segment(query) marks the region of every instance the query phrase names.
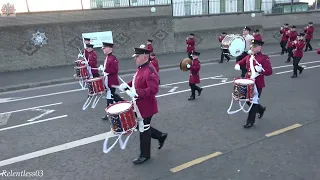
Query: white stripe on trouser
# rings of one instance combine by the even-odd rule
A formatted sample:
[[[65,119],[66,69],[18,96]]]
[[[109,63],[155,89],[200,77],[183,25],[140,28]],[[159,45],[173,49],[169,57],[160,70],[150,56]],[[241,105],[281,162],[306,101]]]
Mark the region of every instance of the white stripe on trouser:
[[[111,94],[111,90],[108,86],[108,75],[105,76],[105,80],[104,84],[105,82],[106,92],[107,90],[106,94],[106,98],[108,99],[112,99]]]

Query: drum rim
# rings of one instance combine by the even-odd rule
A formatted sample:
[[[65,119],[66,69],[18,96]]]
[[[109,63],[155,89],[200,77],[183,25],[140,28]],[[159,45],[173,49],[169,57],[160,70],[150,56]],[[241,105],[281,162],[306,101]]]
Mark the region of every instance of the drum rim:
[[[133,106],[131,101],[120,101],[122,102],[118,102],[111,105],[106,108],[105,110],[108,115],[117,115],[118,114],[119,115],[118,113],[122,113],[127,111],[128,109],[123,111],[118,112],[117,114],[116,114],[112,113],[108,112],[108,109],[115,105],[123,103],[129,103],[131,105],[129,109],[132,107]]]
[[[73,68],[77,69],[83,69],[88,67],[85,65],[81,66],[77,66]]]
[[[103,80],[104,77],[102,76],[98,77],[96,77],[88,79],[87,82],[95,82],[99,80]]]

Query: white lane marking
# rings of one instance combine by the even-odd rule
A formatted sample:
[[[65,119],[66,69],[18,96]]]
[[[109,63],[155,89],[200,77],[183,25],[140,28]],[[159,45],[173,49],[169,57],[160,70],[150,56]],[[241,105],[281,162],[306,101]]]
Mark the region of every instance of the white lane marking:
[[[179,87],[177,86],[174,87],[167,92],[173,92]]]
[[[103,140],[106,138],[107,133],[102,133],[104,134],[101,134],[82,139],[63,144],[49,148],[30,153],[19,156],[4,160],[0,161],[0,167],[31,159],[58,152],[66,150],[80,146]],[[190,89],[186,89],[188,90],[184,90],[170,93],[163,94],[155,97],[162,97],[180,93],[190,91]],[[204,86],[201,88],[206,88],[227,84],[231,83],[234,81],[229,81],[227,82],[223,82],[221,83]],[[40,121],[35,121],[37,122],[33,122],[31,123],[36,123]],[[282,72],[287,74],[287,71]],[[309,69],[311,69],[310,66]]]
[[[4,128],[0,129],[0,132],[3,131],[16,128],[30,125],[39,123],[53,120],[58,119],[64,118],[68,116],[69,115],[61,115],[63,116],[58,116],[54,117],[41,120],[27,123],[17,125]]]
[[[46,105],[38,106],[24,109],[12,111],[0,113],[0,115],[4,114],[13,113],[25,111],[35,109],[46,107],[54,106],[55,105],[59,105],[63,103],[61,102],[57,103],[51,104]]]
[[[95,142],[105,139],[108,133],[105,133],[101,134],[93,136],[75,141],[67,143],[49,148],[41,150],[27,154],[9,159],[8,159],[1,161],[0,162],[0,167],[7,165],[12,164],[23,161],[31,159],[42,156],[53,153],[69,149],[84,145]]]
[[[0,103],[4,103],[14,99],[18,99],[16,98],[0,98]]]
[[[320,67],[320,65],[315,65],[317,66],[312,66],[306,67],[303,69],[311,69],[315,68]],[[282,74],[292,72],[294,71],[292,70],[288,71],[286,71],[275,73],[278,74]]]
[[[11,113],[7,113],[9,114],[4,114],[0,115],[0,126],[6,125],[8,121],[9,117],[10,119]]]
[[[50,110],[46,109],[32,109],[32,111],[36,111],[41,112],[43,113],[29,120],[26,120],[30,122],[31,122],[36,120],[42,118],[42,117],[54,112],[56,110],[52,110],[48,109]]]
[[[64,94],[73,92],[82,91],[86,89],[74,89],[76,90],[71,90],[58,92],[47,94],[40,95],[36,96],[32,96],[28,97],[15,99],[11,100],[9,100],[6,102],[0,102],[0,104],[3,103],[14,102],[19,101],[32,99],[37,98],[50,96]],[[284,65],[286,66],[281,66],[273,67],[273,69],[283,68],[285,67],[289,67],[293,65]],[[298,63],[301,64],[307,64],[320,62],[320,60],[318,61],[314,61],[302,63]],[[179,84],[184,83],[189,81],[181,81],[183,82],[179,82],[168,84],[167,85]]]

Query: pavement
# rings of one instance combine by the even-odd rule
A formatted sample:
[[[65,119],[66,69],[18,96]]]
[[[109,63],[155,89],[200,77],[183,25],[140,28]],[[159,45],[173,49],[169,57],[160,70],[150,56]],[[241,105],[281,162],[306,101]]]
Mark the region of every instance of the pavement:
[[[4,72],[0,73],[0,84],[2,85],[0,88],[0,92],[10,91],[29,88],[49,85],[70,82],[75,82],[73,77],[74,71],[74,65],[65,66],[48,68],[33,69],[15,72]],[[186,53],[178,53],[162,55],[157,56],[160,65],[160,69],[164,69],[176,67],[179,67],[180,61],[186,58]],[[220,49],[211,49],[209,50],[200,51],[202,52],[200,59],[202,64],[214,62],[218,62],[220,59]],[[135,61],[132,59],[119,59],[119,66],[120,70],[119,74],[130,74],[135,72]],[[280,54],[280,49],[279,44],[266,44],[263,51],[267,54]],[[318,47],[320,45],[320,41],[315,41],[312,43],[314,47]],[[103,63],[104,57],[98,57],[99,61],[98,65]]]
[[[200,86],[204,88],[202,95],[196,97],[196,101],[187,101],[190,94],[188,83],[189,73],[180,71],[177,67],[165,69],[160,71],[161,85],[160,90],[157,96],[159,109],[159,113],[153,117],[152,124],[155,128],[168,133],[168,138],[161,150],[157,149],[158,142],[152,139],[152,158],[143,165],[133,165],[131,161],[139,155],[139,135],[137,131],[130,137],[127,147],[123,150],[117,145],[107,154],[103,153],[103,143],[110,128],[110,122],[100,120],[104,113],[106,99],[101,99],[95,109],[89,108],[83,111],[82,106],[87,96],[87,89],[81,89],[78,83],[67,83],[33,88],[0,93],[0,135],[1,139],[0,150],[0,173],[1,179],[17,179],[17,172],[25,171],[29,173],[35,172],[33,177],[24,177],[24,179],[69,180],[75,179],[80,180],[97,179],[114,180],[118,179],[127,180],[166,180],[181,179],[192,180],[196,179],[239,180],[315,180],[320,178],[320,157],[319,153],[320,141],[319,127],[320,123],[319,113],[320,103],[318,96],[320,86],[318,82],[320,63],[320,58],[315,52],[307,52],[300,63],[306,67],[302,74],[296,79],[291,79],[293,65],[285,63],[285,56],[277,55],[270,55],[273,68],[273,75],[266,78],[266,87],[263,91],[261,98],[261,104],[267,107],[266,113],[262,119],[257,119],[255,126],[250,129],[242,128],[247,116],[243,111],[230,116],[226,112],[230,104],[233,78],[239,76],[240,72],[234,70],[234,61],[221,64],[211,63],[202,64],[200,75],[202,80]],[[120,77],[126,81],[132,79],[132,73]],[[110,145],[116,138],[109,140]],[[126,94],[120,93],[127,100]],[[233,109],[239,107],[234,103]]]

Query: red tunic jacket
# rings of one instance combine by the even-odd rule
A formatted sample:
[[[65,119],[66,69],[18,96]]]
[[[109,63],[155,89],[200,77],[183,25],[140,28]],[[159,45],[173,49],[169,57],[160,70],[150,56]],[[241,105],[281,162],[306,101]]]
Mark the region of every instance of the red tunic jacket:
[[[156,97],[155,97],[159,90],[159,77],[154,67],[147,62],[137,68],[135,82],[134,81],[136,91],[138,95],[138,99],[136,102],[142,117],[142,118],[146,118],[152,116],[157,113],[158,113],[158,106]],[[131,87],[133,82],[131,81],[127,84]]]
[[[104,72],[109,73],[108,76],[108,87],[111,88],[112,88],[112,85],[119,85],[118,74],[119,67],[117,58],[111,53],[109,54],[108,54],[105,61],[106,61],[106,65],[105,70]]]
[[[273,71],[272,70],[272,66],[270,60],[268,56],[261,53],[261,52],[254,55],[254,56],[258,63],[262,65],[262,66],[265,71],[261,71],[259,76],[255,78],[255,83],[258,89],[261,89],[265,87],[265,83],[264,76],[268,76],[272,75]],[[241,66],[246,66],[247,71],[246,78],[250,78],[251,73],[250,64],[250,59],[251,55],[247,55],[247,56],[237,63],[238,64]],[[253,64],[254,66],[258,64],[254,61]]]
[[[190,72],[189,83],[192,84],[199,84],[200,82],[200,77],[199,72],[201,67],[200,62],[198,59],[193,59],[192,61],[192,65],[190,67]]]

